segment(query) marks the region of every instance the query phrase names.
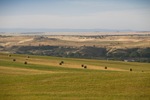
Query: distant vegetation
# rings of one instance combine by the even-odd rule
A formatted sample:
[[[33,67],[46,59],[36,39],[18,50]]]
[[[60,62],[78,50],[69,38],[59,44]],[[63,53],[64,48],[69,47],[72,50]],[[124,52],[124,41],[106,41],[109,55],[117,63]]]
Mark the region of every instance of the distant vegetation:
[[[120,60],[132,61],[143,62],[150,62],[150,49],[149,47],[145,48],[137,48],[121,49],[117,49],[113,51],[110,52],[108,49],[99,47],[81,46],[83,47],[73,47],[55,46],[43,45],[41,46],[14,46],[10,48],[9,47],[10,52],[12,51],[17,54],[24,54],[41,55],[46,55],[50,56],[65,57],[82,58],[99,59],[103,59]]]

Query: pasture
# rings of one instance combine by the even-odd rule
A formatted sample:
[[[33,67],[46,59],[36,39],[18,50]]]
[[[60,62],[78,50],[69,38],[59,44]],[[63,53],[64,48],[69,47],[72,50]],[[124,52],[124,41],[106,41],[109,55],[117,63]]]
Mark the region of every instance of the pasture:
[[[0,53],[0,100],[150,100],[150,64],[148,63],[125,62],[119,61],[94,60],[88,59],[61,58],[59,57],[40,56],[26,55],[12,54],[9,57],[8,54]],[[86,68],[82,67],[82,64],[88,67]],[[60,65],[61,61],[65,62]]]

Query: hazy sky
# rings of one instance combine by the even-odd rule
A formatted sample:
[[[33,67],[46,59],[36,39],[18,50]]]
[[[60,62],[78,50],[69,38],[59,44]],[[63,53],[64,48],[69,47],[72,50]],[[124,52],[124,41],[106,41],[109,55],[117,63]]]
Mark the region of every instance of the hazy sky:
[[[0,28],[51,28],[49,29],[56,28],[67,28],[78,29],[76,28],[83,29],[96,29],[94,28],[103,29],[121,29],[142,30],[149,30],[150,32],[150,0],[0,0]]]

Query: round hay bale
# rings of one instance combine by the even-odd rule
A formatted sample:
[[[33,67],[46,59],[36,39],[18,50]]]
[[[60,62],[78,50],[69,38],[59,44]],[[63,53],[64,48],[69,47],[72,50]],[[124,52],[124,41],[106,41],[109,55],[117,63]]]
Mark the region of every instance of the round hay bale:
[[[62,63],[59,63],[59,65],[62,65]]]
[[[106,69],[107,69],[106,65],[105,68]]]
[[[62,65],[64,62],[65,61],[61,61]]]
[[[16,61],[16,59],[13,59],[13,61]]]
[[[82,67],[84,67],[83,63],[81,66]]]
[[[87,67],[88,66],[84,66],[85,70]]]
[[[130,68],[130,71],[132,71],[132,68]]]
[[[25,64],[27,64],[26,60],[24,63]]]

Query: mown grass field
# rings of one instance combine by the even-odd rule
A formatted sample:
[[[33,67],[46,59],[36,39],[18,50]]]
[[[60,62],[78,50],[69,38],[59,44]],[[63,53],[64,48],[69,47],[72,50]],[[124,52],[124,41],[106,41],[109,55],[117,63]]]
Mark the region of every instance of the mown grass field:
[[[19,55],[12,54],[10,58],[7,54],[0,53],[0,100],[150,100],[150,63],[143,63],[112,61],[99,60],[83,59],[63,58],[55,57],[41,56],[37,56],[29,55],[31,57],[27,58],[28,55]],[[88,67],[85,69],[80,65],[85,64]],[[61,65],[58,64],[62,61],[65,63]],[[23,63],[27,60],[27,64]],[[103,68],[107,65],[107,69]],[[133,71],[128,70],[132,68]],[[13,61],[14,58],[17,61]]]

